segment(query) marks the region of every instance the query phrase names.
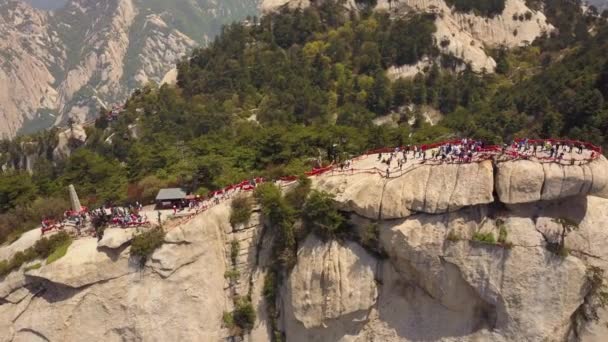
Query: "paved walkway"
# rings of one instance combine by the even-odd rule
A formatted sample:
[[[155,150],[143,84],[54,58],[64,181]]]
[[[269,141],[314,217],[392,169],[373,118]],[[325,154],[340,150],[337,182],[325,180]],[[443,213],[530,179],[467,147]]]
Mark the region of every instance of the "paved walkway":
[[[538,148],[536,154],[531,147],[527,150],[508,147],[504,152],[499,148],[492,152],[492,148],[479,152],[475,152],[471,161],[466,161],[450,154],[443,160],[439,157],[433,158],[433,155],[439,153],[439,148],[435,148],[426,150],[426,160],[418,154],[414,155],[413,151],[406,153],[407,161],[405,161],[403,152],[384,153],[380,153],[364,155],[353,159],[350,167],[345,167],[343,171],[360,172],[365,171],[374,172],[378,172],[385,175],[388,168],[390,176],[397,176],[403,171],[410,169],[414,166],[420,165],[460,164],[465,163],[478,162],[495,158],[499,161],[504,161],[526,159],[543,163],[553,162],[563,165],[578,165],[589,162],[599,154],[591,150],[585,149],[579,154],[578,149],[560,148],[558,156],[563,153],[561,160],[551,156],[550,150]],[[385,161],[393,156],[390,167]],[[401,167],[396,159],[401,159],[402,165]],[[338,165],[333,171],[341,170]]]
[[[314,169],[305,174],[310,177],[325,174],[330,172],[334,174],[377,173],[384,177],[396,178],[421,165],[434,165],[473,163],[489,160],[504,161],[525,159],[545,163],[558,163],[564,165],[578,165],[590,162],[601,156],[601,148],[582,142],[550,140],[530,140],[526,146],[523,141],[518,141],[509,146],[485,146],[469,141],[465,145],[461,139],[439,143],[417,146],[418,151],[414,153],[414,146],[407,148],[386,148],[370,151],[343,164],[334,164],[327,167]],[[174,216],[172,210],[161,210],[161,222],[168,222],[167,229],[186,223],[200,213],[228,200],[241,193],[255,190],[255,185],[266,180],[259,177],[254,182],[246,180],[209,194],[218,200],[207,199],[197,208],[183,210]],[[147,206],[142,210],[141,214],[146,217],[151,227],[158,224],[158,211],[152,206]],[[278,185],[286,185],[297,181],[297,176],[288,176],[276,181]],[[454,150],[467,152],[460,155],[453,153]],[[447,153],[449,145],[451,152]]]

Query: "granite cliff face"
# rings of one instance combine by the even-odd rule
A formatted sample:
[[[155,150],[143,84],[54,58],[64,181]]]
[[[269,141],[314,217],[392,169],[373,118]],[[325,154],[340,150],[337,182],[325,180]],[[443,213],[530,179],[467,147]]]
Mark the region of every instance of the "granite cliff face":
[[[493,162],[489,160],[477,163],[461,164],[428,165],[418,164],[407,169],[398,177],[388,179],[378,172],[363,172],[352,174],[325,175],[314,180],[315,186],[334,195],[342,210],[355,213],[369,219],[394,219],[405,218],[418,213],[437,214],[456,211],[467,207],[492,203],[498,201],[505,204],[532,203],[540,201],[561,200],[573,197],[590,195],[608,198],[608,160],[602,156],[595,160],[581,165],[561,165],[554,163],[541,163],[528,160]]]
[[[604,341],[608,336],[606,311],[596,305],[598,278],[606,282],[604,273],[608,268],[608,229],[608,197],[605,178],[595,177],[608,172],[608,161],[603,157],[584,166],[591,170],[592,180],[583,172],[563,170],[560,178],[544,164],[526,165],[519,161],[495,165],[485,162],[458,166],[452,165],[425,166],[389,180],[374,176],[324,174],[313,181],[316,188],[334,193],[340,207],[349,214],[355,235],[374,227],[380,252],[365,248],[357,240],[324,240],[311,234],[300,243],[295,266],[285,276],[275,304],[280,315],[277,325],[288,341],[580,341]],[[225,202],[185,222],[170,225],[165,241],[141,270],[129,255],[129,242],[138,230],[109,229],[100,241],[90,237],[76,240],[62,259],[37,269],[15,271],[0,281],[0,341],[62,340],[83,341],[102,337],[106,340],[195,340],[222,341],[235,333],[223,325],[222,314],[233,309],[232,295],[250,295],[258,318],[252,330],[245,338],[250,341],[271,341],[272,331],[263,294],[265,275],[269,272],[272,235],[256,207],[249,224],[232,227],[229,222],[231,202]],[[33,245],[41,233],[34,229],[9,246],[0,247],[1,260]],[[575,222],[578,228],[565,235],[566,254],[558,255],[552,246],[561,239],[562,227],[557,219],[565,217]],[[224,276],[232,266],[239,270],[237,279],[231,280]],[[578,193],[563,185],[557,193],[557,184],[579,184]],[[232,257],[232,241],[240,241],[236,258]],[[493,236],[497,243],[481,242],[479,236]],[[437,182],[420,182],[426,177]]]
[[[435,13],[436,17],[435,23],[437,30],[434,35],[437,46],[442,52],[453,56],[470,64],[475,71],[482,71],[493,72],[496,66],[496,61],[487,53],[487,48],[495,48],[500,46],[513,47],[529,44],[542,34],[554,30],[542,12],[533,10],[527,7],[524,0],[506,0],[505,8],[501,14],[491,17],[486,17],[468,13],[460,13],[449,7],[444,0],[401,0],[397,1],[379,0],[375,10],[387,10],[399,15],[415,12]],[[261,5],[263,11],[269,12],[285,6],[293,8],[310,6],[312,2],[307,0],[264,0]],[[410,77],[429,63],[423,61],[421,66],[393,66],[388,72],[393,77]],[[347,8],[356,10],[358,6],[356,1],[350,0],[344,3]]]
[[[97,114],[100,107],[108,107],[124,101],[132,90],[151,82],[160,83],[168,72],[175,67],[175,62],[199,44],[205,44],[219,31],[223,23],[241,19],[256,13],[257,0],[220,2],[177,0],[159,2],[147,0],[69,0],[64,7],[53,11],[37,10],[21,0],[0,0],[0,122],[0,137],[13,137],[19,132],[26,133],[65,123],[70,116],[82,123]],[[201,27],[195,30],[192,26]]]

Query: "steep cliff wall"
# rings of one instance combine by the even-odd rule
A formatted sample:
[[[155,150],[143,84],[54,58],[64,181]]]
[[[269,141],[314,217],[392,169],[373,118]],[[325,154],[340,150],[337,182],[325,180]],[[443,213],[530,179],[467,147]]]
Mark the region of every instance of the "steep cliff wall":
[[[138,230],[108,229],[103,239],[83,238],[76,240],[62,259],[38,269],[21,269],[0,280],[0,341],[16,341],[41,339],[81,341],[102,338],[109,340],[198,340],[221,341],[236,334],[224,324],[224,313],[233,310],[233,295],[250,297],[258,319],[246,338],[250,341],[270,341],[275,323],[289,341],[415,341],[426,340],[453,341],[598,341],[607,338],[604,324],[608,316],[605,310],[598,310],[595,288],[608,268],[608,231],[603,224],[608,221],[608,199],[595,196],[605,190],[594,173],[605,174],[607,161],[603,157],[586,166],[595,177],[564,170],[562,177],[546,176],[544,188],[558,188],[552,183],[579,184],[584,191],[560,193],[544,201],[536,186],[522,186],[537,178],[519,161],[494,167],[491,162],[456,165],[425,166],[391,179],[368,175],[325,175],[315,179],[314,187],[334,193],[341,208],[349,213],[353,231],[348,240],[324,240],[312,234],[300,242],[295,266],[283,278],[276,305],[281,317],[274,323],[269,320],[265,298],[265,279],[271,265],[272,230],[256,208],[248,224],[231,226],[229,200],[182,223],[168,224],[165,244],[152,255],[142,270],[129,255],[129,242]],[[33,245],[41,236],[35,229],[10,245],[0,247],[0,259],[6,259]],[[501,187],[524,192],[522,203],[501,202],[503,197],[492,195]],[[374,227],[379,249],[369,249],[360,244],[357,235]],[[568,218],[578,227],[565,235],[565,250],[554,249],[563,234],[560,218]],[[503,185],[501,166],[522,174]],[[229,270],[238,270],[236,279],[226,275]],[[539,175],[548,166],[538,163]],[[238,241],[236,256],[233,251],[233,241]]]
[[[298,255],[298,265],[305,265],[311,276],[303,278],[300,269],[296,267],[287,285],[286,326],[287,339],[291,341],[334,341],[345,339],[356,341],[376,340],[391,341],[439,340],[444,341],[486,341],[542,340],[565,341],[574,335],[572,321],[579,309],[584,307],[589,289],[589,268],[592,264],[606,270],[606,260],[596,247],[589,246],[584,238],[593,235],[599,245],[608,235],[594,220],[608,218],[608,200],[590,197],[573,199],[565,202],[517,208],[502,213],[499,220],[491,218],[493,209],[483,205],[453,213],[436,215],[421,214],[402,220],[383,222],[380,227],[380,240],[389,258],[376,260],[378,269],[368,268],[375,278],[358,273],[360,268],[371,263],[364,255],[356,268],[349,268],[348,258],[336,256],[330,260],[341,267],[329,268],[323,252],[331,247],[330,243],[306,241]],[[580,222],[578,231],[567,238],[571,256],[561,257],[545,249],[545,237],[541,232],[552,218],[568,214],[576,216]],[[328,300],[341,301],[346,293],[360,294],[362,289],[377,288],[378,296],[351,296],[351,304],[359,305],[360,311],[332,317],[310,309],[324,306]],[[509,247],[472,241],[473,235],[479,232],[498,234],[501,229],[506,231]],[[339,296],[312,296],[310,291],[301,291],[303,287],[320,280],[315,291],[331,292],[333,288],[342,288]],[[586,329],[585,335],[572,340],[598,339],[598,325]],[[351,270],[338,279],[332,279],[333,270],[341,270],[345,268]]]
[[[70,247],[66,256],[54,263],[35,270],[26,272],[21,281],[1,281],[0,293],[4,299],[0,307],[1,325],[0,341],[63,340],[80,341],[104,339],[109,341],[130,340],[199,340],[203,336],[211,340],[219,340],[229,334],[222,328],[222,313],[228,310],[230,304],[224,293],[224,272],[227,268],[225,257],[224,230],[228,220],[228,207],[219,206],[187,224],[171,230],[167,235],[167,243],[153,255],[148,265],[142,270],[128,257],[129,247],[123,245],[113,248],[99,246],[95,238],[78,239]]]

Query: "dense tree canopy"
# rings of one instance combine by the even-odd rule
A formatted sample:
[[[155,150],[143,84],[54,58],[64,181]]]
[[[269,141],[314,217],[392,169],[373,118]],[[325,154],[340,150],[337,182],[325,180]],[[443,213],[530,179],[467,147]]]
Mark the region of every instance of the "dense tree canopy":
[[[179,62],[178,87],[149,85],[132,93],[118,121],[108,122],[102,115],[95,125],[87,128],[88,142],[65,161],[51,160],[58,134],[55,130],[0,143],[0,161],[8,170],[0,174],[0,241],[14,237],[14,232],[35,226],[42,216],[58,216],[56,208],[67,209],[67,184],[75,184],[85,205],[94,206],[110,202],[118,204],[138,200],[147,204],[161,187],[176,186],[201,194],[253,176],[275,177],[300,174],[318,163],[353,156],[372,148],[434,141],[456,135],[480,138],[490,142],[503,142],[518,136],[580,138],[608,147],[608,30],[603,19],[590,14],[584,15],[574,0],[547,0],[546,9],[551,21],[559,30],[536,41],[530,46],[513,49],[498,48],[493,52],[498,65],[496,74],[476,73],[456,57],[439,54],[433,39],[435,28],[433,15],[416,14],[393,18],[387,13],[366,11],[353,15],[331,0],[304,10],[286,11],[266,16],[254,26],[235,24],[226,27],[213,43]],[[424,55],[433,62],[414,78],[390,79],[385,71],[390,67],[419,61]],[[422,112],[430,109],[438,110],[444,118],[434,126],[427,124]],[[30,173],[22,172],[24,156],[33,153],[40,156]],[[388,114],[396,116],[396,124],[377,126],[373,121]],[[474,9],[491,15],[502,2],[496,1]],[[454,1],[454,6],[472,6],[467,1]],[[303,198],[289,200],[302,204]],[[279,219],[290,221],[290,214]]]
[[[457,11],[466,12],[474,12],[481,15],[491,17],[501,14],[505,8],[505,4],[506,0],[446,0],[446,3],[450,6],[454,7]]]

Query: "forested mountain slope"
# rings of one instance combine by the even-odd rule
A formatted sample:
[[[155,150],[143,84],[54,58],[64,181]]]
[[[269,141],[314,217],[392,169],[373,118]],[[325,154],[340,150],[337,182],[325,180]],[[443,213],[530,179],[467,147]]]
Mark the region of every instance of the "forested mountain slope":
[[[458,0],[434,0],[366,1],[350,0],[340,2],[346,8],[357,11],[365,11],[371,9],[389,11],[393,16],[397,17],[413,13],[426,13],[434,15],[434,22],[437,29],[434,33],[435,45],[444,53],[449,54],[470,64],[474,71],[494,72],[496,66],[496,62],[489,50],[502,46],[510,48],[529,44],[541,35],[551,33],[555,29],[547,20],[542,7],[537,7],[523,0],[466,1]],[[294,0],[264,0],[262,4],[262,10],[266,12],[274,12],[284,8],[303,8],[310,6],[311,2]],[[403,64],[397,64],[393,73],[399,75],[403,68]],[[424,61],[424,66],[428,66],[428,62]]]
[[[96,237],[53,235],[65,240],[40,240],[40,218],[60,218],[69,206],[65,187],[74,184],[84,206],[152,204],[160,188],[177,187],[204,197],[210,192],[258,175],[270,180],[345,161],[371,149],[435,142],[467,137],[493,144],[511,143],[515,138],[578,138],[608,149],[608,23],[575,0],[528,0],[525,8],[544,13],[554,29],[526,44],[484,46],[483,52],[496,63],[494,72],[477,68],[468,60],[444,47],[438,34],[448,12],[402,11],[384,9],[381,1],[325,1],[273,10],[261,18],[225,27],[214,41],[178,62],[177,85],[146,85],[133,91],[116,118],[100,115],[93,125],[43,131],[0,142],[0,299],[0,338],[19,340],[34,338],[81,340],[85,339],[148,340],[247,339],[253,341],[335,341],[348,338],[365,341],[602,341],[606,340],[607,254],[608,184],[605,159],[596,148],[575,154],[574,165],[561,161],[513,160],[495,147],[489,157],[462,163],[413,159],[395,176],[367,167],[383,163],[375,154],[354,161],[356,170],[328,172],[320,176],[258,185],[252,198],[227,198],[205,211],[162,223],[166,227],[135,237],[139,229],[96,229]],[[453,1],[449,9],[458,15],[497,19],[510,1]],[[402,65],[418,65],[415,73],[391,72]],[[152,222],[158,213],[148,210]],[[431,125],[428,112],[436,114]]]
[[[311,161],[356,155],[369,148],[428,142],[455,136],[469,136],[495,143],[506,142],[515,137],[567,137],[585,140],[605,146],[608,127],[607,92],[606,22],[599,17],[584,15],[578,3],[566,0],[551,0],[544,4],[552,25],[560,30],[536,40],[532,45],[520,48],[488,50],[497,61],[496,74],[476,72],[470,66],[437,48],[435,15],[417,13],[396,17],[384,11],[363,11],[353,16],[343,6],[330,1],[305,9],[272,13],[252,25],[230,25],[209,47],[195,50],[190,58],[179,63],[178,86],[144,87],[134,92],[117,121],[108,122],[104,116],[86,130],[86,141],[53,130],[3,143],[0,150],[4,172],[0,178],[8,196],[2,198],[2,237],[35,224],[44,208],[35,207],[37,197],[45,204],[64,198],[64,186],[73,182],[80,190],[85,204],[96,205],[106,202],[149,201],[155,189],[165,186],[181,186],[194,192],[203,193],[254,175],[278,176],[296,174],[312,167]],[[426,58],[433,63],[413,78],[390,79],[386,71],[395,64],[415,63]],[[423,113],[430,108],[437,111],[445,118],[433,126],[428,124]],[[376,126],[373,121],[389,116],[390,125]],[[62,159],[54,153],[61,140]],[[25,165],[33,175],[22,172]]]

